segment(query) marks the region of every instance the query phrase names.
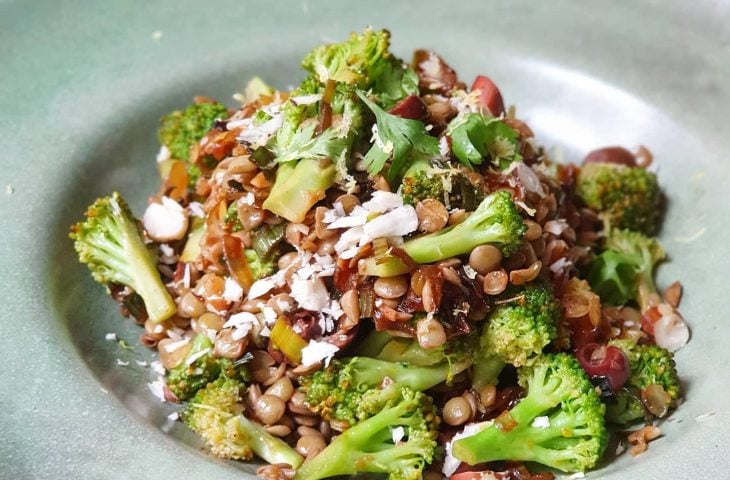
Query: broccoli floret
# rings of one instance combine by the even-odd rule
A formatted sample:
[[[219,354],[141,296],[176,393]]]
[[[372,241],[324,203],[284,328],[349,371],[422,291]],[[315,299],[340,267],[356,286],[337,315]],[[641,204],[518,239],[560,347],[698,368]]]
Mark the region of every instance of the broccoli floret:
[[[276,262],[276,256],[271,254],[267,257],[261,258],[254,249],[245,249],[244,254],[248,267],[253,277],[254,281],[271,275],[277,270]]]
[[[236,365],[229,359],[217,357],[213,354],[213,343],[207,335],[198,333],[192,341],[191,348],[184,361],[179,365],[168,372],[166,378],[166,383],[171,392],[180,400],[186,400],[193,396],[198,391],[221,376],[233,378],[245,378],[246,370]]]
[[[334,184],[337,172],[336,160],[349,152],[357,136],[357,131],[361,123],[362,109],[356,101],[354,94],[351,90],[349,96],[342,94],[347,98],[338,100],[341,104],[342,112],[333,109],[333,113],[341,114],[340,122],[324,131],[319,135],[315,135],[316,122],[306,119],[305,109],[290,102],[284,107],[284,124],[277,134],[274,150],[278,167],[275,180],[269,195],[263,204],[264,208],[294,223],[301,223],[313,205],[324,198],[327,190]]]
[[[453,442],[452,453],[454,457],[471,465],[498,460],[526,461],[535,462],[567,472],[584,471],[595,466],[602,456],[607,444],[607,432],[603,419],[605,409],[595,389],[575,358],[568,354],[548,354],[541,357],[530,367],[522,367],[518,372],[521,385],[527,388],[527,395],[514,407],[496,421],[486,423],[483,429],[474,435]]]
[[[629,360],[630,370],[630,375],[626,383],[626,387],[618,393],[616,403],[607,405],[607,419],[615,423],[623,425],[647,417],[648,413],[644,408],[640,398],[643,391],[652,385],[661,387],[671,400],[670,406],[675,406],[681,394],[680,382],[673,355],[670,351],[653,344],[641,345],[630,339],[611,340],[609,344],[619,347],[626,355]]]
[[[593,290],[601,296],[601,300],[613,305],[621,305],[630,300],[636,301],[644,312],[649,306],[649,296],[657,291],[654,279],[654,270],[656,265],[665,258],[665,252],[656,239],[647,237],[638,232],[626,230],[612,229],[607,236],[605,244],[605,250],[591,262],[587,278]]]
[[[318,480],[335,476],[354,475],[360,473],[386,473],[389,480],[416,480],[422,478],[423,467],[432,462],[436,446],[438,420],[429,397],[404,387],[396,390],[391,386],[385,390],[391,393],[395,391],[397,395],[383,395],[384,391],[371,390],[377,413],[366,419],[359,422],[339,435],[319,454],[305,462],[295,476],[295,480]],[[404,434],[402,439],[396,442],[393,432],[395,428],[402,428]]]
[[[242,413],[241,393],[245,386],[240,380],[222,377],[197,392],[182,413],[183,422],[201,436],[208,444],[213,454],[221,458],[249,460],[255,454],[271,464],[284,463],[296,468],[302,464],[302,457],[282,440],[266,432],[262,426],[247,419]]]
[[[349,39],[343,42],[318,46],[305,57],[302,63],[302,67],[317,76],[318,80],[323,84],[330,80],[357,86],[357,88],[368,89],[373,84],[376,71],[382,61],[386,61],[390,56],[389,50],[390,33],[386,30],[375,31],[367,28],[361,35],[352,33]]]
[[[606,404],[606,410],[605,417],[607,421],[613,424],[622,426],[631,424],[639,420],[643,420],[647,418],[647,411],[639,398],[633,392],[626,388],[622,388],[617,392],[615,392],[615,399]]]
[[[644,168],[605,163],[590,163],[582,166],[577,179],[577,193],[589,207],[603,214],[613,227],[638,231],[648,235],[654,235],[659,230],[661,211],[661,194],[656,175]]]
[[[492,163],[501,170],[507,169],[513,162],[522,160],[517,132],[499,119],[495,118],[488,118],[478,113],[469,113],[455,118],[447,126],[447,134],[451,139],[452,152],[461,163],[467,167],[472,168],[476,165],[482,165],[484,157],[489,157]]]
[[[173,112],[162,118],[158,134],[160,143],[169,149],[172,157],[179,160],[189,161],[191,147],[199,141],[212,127],[216,120],[228,118],[228,108],[219,103],[210,102],[192,104],[182,111],[178,110]]]
[[[406,171],[401,181],[401,193],[404,203],[412,205],[416,205],[418,202],[428,198],[438,200],[443,202],[448,193],[446,187],[451,180],[448,173],[444,174],[438,172],[433,169],[429,161],[425,160],[414,162]]]
[[[172,316],[177,310],[176,306],[160,277],[154,257],[144,244],[139,222],[135,219],[123,198],[116,192],[110,196],[97,199],[85,212],[86,220],[71,227],[70,237],[73,241],[81,263],[87,264],[94,279],[107,287],[111,284],[122,284],[132,289],[143,299],[149,319],[155,322],[161,322]]]
[[[370,415],[367,405],[363,401],[363,395],[369,391],[378,388],[387,377],[393,385],[407,387],[417,391],[423,391],[445,381],[468,367],[470,362],[441,363],[436,365],[422,367],[403,363],[390,362],[364,357],[354,357],[349,359],[333,360],[328,366],[309,377],[303,378],[302,382],[306,390],[306,401],[309,408],[326,419],[336,419],[353,425],[359,420]]]
[[[469,253],[479,245],[491,244],[501,249],[503,255],[507,256],[517,250],[522,244],[523,237],[526,227],[509,193],[504,191],[498,191],[487,196],[465,221],[456,225],[428,235],[422,236],[406,242],[402,245],[403,250],[415,261],[422,264],[429,263]]]
[[[488,384],[496,384],[498,376],[507,363],[519,367],[532,364],[542,353],[543,349],[557,336],[557,322],[560,316],[560,305],[548,286],[541,284],[532,284],[519,291],[509,290],[505,295],[510,302],[501,304],[490,316],[481,333],[479,355],[473,367],[473,382],[477,390]]]

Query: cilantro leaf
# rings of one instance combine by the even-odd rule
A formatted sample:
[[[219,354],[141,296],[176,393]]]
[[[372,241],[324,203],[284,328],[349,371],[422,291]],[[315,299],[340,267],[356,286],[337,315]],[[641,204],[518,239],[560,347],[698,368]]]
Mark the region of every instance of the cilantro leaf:
[[[485,157],[489,157],[494,165],[498,166],[502,170],[506,170],[514,161],[521,161],[522,157],[519,153],[518,133],[513,129],[497,118],[487,118],[478,113],[470,113],[458,117],[450,122],[446,133],[451,139],[453,153],[461,163],[470,168],[482,164]]]
[[[439,151],[437,139],[429,135],[423,123],[417,120],[407,119],[390,114],[369,99],[362,91],[356,92],[361,99],[376,116],[377,134],[375,143],[365,155],[364,160],[369,174],[374,175],[383,170],[388,159],[391,159],[391,165],[386,174],[389,181],[394,181],[409,164],[418,156],[436,156]]]

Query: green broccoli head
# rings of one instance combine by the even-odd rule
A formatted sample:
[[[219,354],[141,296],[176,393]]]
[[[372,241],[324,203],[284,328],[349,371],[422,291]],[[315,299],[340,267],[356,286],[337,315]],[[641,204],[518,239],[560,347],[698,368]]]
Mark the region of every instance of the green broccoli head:
[[[501,249],[503,255],[507,256],[521,247],[526,226],[509,193],[505,191],[498,191],[487,196],[465,221],[456,225],[431,234],[422,236],[405,242],[402,247],[415,262],[423,264],[429,263],[469,253],[479,245],[491,244]]]
[[[561,353],[543,355],[530,366],[518,369],[520,384],[527,389],[527,395],[514,407],[502,416],[499,422],[487,422],[482,430],[474,435],[460,439],[453,444],[452,453],[456,458],[471,465],[500,460],[535,462],[567,472],[584,471],[595,466],[602,456],[607,444],[607,432],[604,422],[605,408],[587,376],[573,356]]]
[[[668,350],[653,344],[640,345],[631,340],[613,340],[608,343],[619,347],[628,356],[631,372],[627,384],[642,391],[651,385],[659,385],[670,395],[671,399],[676,401],[681,395],[680,381],[673,354]]]
[[[271,464],[284,463],[296,468],[302,463],[302,457],[282,440],[267,433],[262,426],[249,420],[243,414],[243,406],[241,395],[246,385],[237,379],[222,377],[198,391],[182,412],[182,418],[185,424],[202,437],[210,447],[212,453],[220,458],[249,460],[255,454]]]
[[[621,305],[630,300],[636,301],[644,311],[648,306],[648,297],[657,290],[654,280],[654,267],[666,257],[665,252],[657,240],[646,236],[638,232],[626,230],[612,229],[608,233],[605,244],[605,250],[590,263],[587,278],[593,290],[600,295],[601,299],[609,304]]]
[[[608,422],[618,425],[628,425],[640,420],[644,420],[647,416],[647,411],[641,401],[633,392],[626,388],[623,388],[615,393],[615,399],[606,405],[606,412],[605,417]]]
[[[445,197],[448,193],[445,187],[443,175],[428,172],[423,170],[413,172],[408,170],[401,181],[401,192],[404,203],[414,205],[425,199],[435,199],[443,202]]]
[[[433,461],[436,445],[436,439],[439,420],[430,398],[424,394],[404,387],[391,386],[383,390],[371,390],[367,392],[365,402],[370,404],[374,414],[358,422],[338,436],[318,455],[306,461],[296,475],[294,480],[318,480],[335,476],[350,475],[361,473],[377,473],[386,474],[389,480],[417,480],[421,478],[424,467]],[[402,429],[402,439],[395,438],[394,429]]]
[[[235,379],[222,377],[196,392],[182,412],[181,417],[184,423],[203,438],[209,446],[213,454],[222,458],[248,460],[252,458],[253,453],[249,445],[232,441],[228,434],[227,423],[243,412],[243,405],[241,401],[241,393],[245,388],[245,384]]]
[[[318,46],[307,55],[302,62],[302,67],[318,77],[320,83],[325,83],[329,80],[356,85],[360,88],[368,89],[373,83],[373,70],[383,59],[387,59],[390,55],[389,51],[390,33],[386,30],[375,31],[371,29],[367,29],[361,34],[352,33],[349,39],[344,42]]]
[[[519,291],[510,292],[510,303],[504,303],[489,317],[489,321],[482,333],[481,342],[482,349],[498,355],[509,363],[518,367],[531,364],[542,352],[544,348],[556,337],[556,327],[560,314],[560,305],[549,287],[544,284],[532,284]]]
[[[473,373],[473,382],[476,388],[480,388],[487,384],[496,384],[498,375],[507,363],[518,367],[532,364],[542,353],[544,348],[557,336],[557,323],[560,316],[560,305],[549,287],[545,284],[535,283],[520,290],[516,289],[509,289],[504,296],[508,301],[501,304],[490,316],[482,331],[480,341],[480,356],[475,362]]]
[[[661,194],[656,175],[644,168],[607,163],[590,163],[582,166],[577,179],[577,193],[589,207],[604,215],[613,227],[638,231],[648,235],[654,235],[659,230],[661,211]]]
[[[244,253],[247,264],[254,280],[257,280],[271,275],[275,272],[277,268],[275,255],[270,255],[261,259],[255,249],[245,249]]]
[[[168,372],[166,378],[166,383],[171,392],[180,400],[187,400],[209,383],[220,377],[243,379],[247,373],[245,369],[235,365],[231,360],[225,358],[217,357],[213,354],[213,343],[206,334],[198,334],[193,338],[191,348],[185,360],[179,365]]]
[[[135,219],[123,198],[116,192],[110,196],[97,199],[86,211],[86,220],[71,227],[70,237],[73,241],[81,263],[87,264],[94,279],[107,287],[111,284],[125,285],[135,291],[143,300],[149,318],[155,322],[161,322],[172,316],[178,309],[162,281],[156,266],[156,260],[144,243],[139,222]]]
[[[213,102],[193,103],[183,111],[177,110],[162,118],[158,134],[160,143],[169,149],[172,157],[179,160],[189,161],[191,147],[201,140],[213,126],[216,120],[228,118],[228,108],[219,103]]]
[[[336,419],[352,425],[374,413],[369,408],[372,403],[363,402],[363,397],[368,391],[379,388],[386,378],[398,387],[402,386],[418,391],[423,391],[447,380],[470,366],[470,361],[452,362],[442,362],[435,365],[418,366],[363,357],[353,357],[348,359],[330,361],[329,365],[316,373],[311,377],[306,377],[301,380],[306,392],[306,403],[311,410],[326,419]]]

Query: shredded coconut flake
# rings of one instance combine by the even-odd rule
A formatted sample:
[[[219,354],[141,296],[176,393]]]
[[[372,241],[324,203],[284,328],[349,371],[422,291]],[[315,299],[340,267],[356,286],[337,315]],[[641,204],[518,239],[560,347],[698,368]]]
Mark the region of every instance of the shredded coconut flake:
[[[585,474],[582,472],[577,472],[565,478],[567,479],[564,480],[576,480],[585,478]]]
[[[716,415],[716,412],[712,411],[705,413],[695,417],[695,421],[698,422],[702,422]]]
[[[394,444],[397,444],[402,441],[402,440],[405,436],[405,431],[403,427],[401,426],[397,426],[399,427],[392,428],[391,431],[392,439]]]
[[[198,359],[210,353],[211,349],[210,348],[206,348],[188,357],[185,361],[186,365],[191,365]]]
[[[313,340],[310,340],[308,345],[302,349],[302,364],[304,367],[314,365],[322,361],[324,361],[325,366],[327,366],[335,353],[339,351],[339,347],[327,342],[321,342]]]
[[[478,273],[478,272],[468,265],[464,265],[463,267],[465,275],[470,279],[475,279]]]
[[[164,379],[161,375],[158,379],[152,382],[148,383],[148,387],[154,396],[158,398],[162,402],[166,402],[164,393],[165,383]]]
[[[550,426],[550,422],[548,417],[546,416],[539,416],[534,419],[531,425],[532,427],[539,428],[547,428]]]
[[[150,361],[150,366],[153,371],[159,375],[163,375],[165,374],[165,370],[161,362],[159,361],[152,361],[151,363]]]
[[[118,358],[116,360],[116,364],[120,366],[127,366],[129,365],[129,361],[124,361]]]
[[[176,240],[183,238],[188,228],[188,219],[187,212],[175,201],[166,196],[162,196],[161,203],[152,202],[147,208],[143,216],[143,223],[146,231],[153,240],[160,242],[166,242]]]
[[[168,420],[171,421],[176,421],[179,417],[179,413],[177,412],[171,412],[167,417]]]
[[[291,287],[291,295],[298,303],[301,307],[308,310],[319,311],[328,306],[330,301],[329,294],[325,285],[322,280],[318,278],[308,279],[303,279],[294,277]]]
[[[365,235],[369,241],[376,238],[395,236],[404,236],[410,234],[418,228],[418,217],[414,208],[407,204],[406,206],[398,207],[389,212],[377,217],[364,225],[363,230]]]
[[[442,472],[446,477],[450,477],[457,470],[461,463],[461,461],[455,458],[452,454],[452,448],[453,442],[463,438],[469,437],[474,435],[491,424],[493,422],[489,422],[477,423],[473,423],[465,425],[463,430],[454,435],[451,441],[447,443],[445,447],[446,453],[443,464]]]
[[[159,163],[165,162],[171,158],[171,153],[169,149],[165,146],[163,146],[165,145],[161,146],[158,152],[156,157],[156,161]]]
[[[225,286],[223,294],[223,298],[227,301],[233,303],[241,300],[243,296],[243,288],[233,279],[228,276],[225,280]]]
[[[523,201],[514,201],[515,205],[521,208],[530,216],[534,216],[536,212],[536,209],[528,207]]]
[[[118,341],[118,337],[116,333],[107,333],[105,336],[105,340],[110,341]]]
[[[364,203],[362,207],[369,212],[384,212],[403,206],[403,199],[401,196],[391,192],[379,191],[374,191],[370,200]]]
[[[253,283],[250,288],[248,294],[248,300],[259,298],[277,286],[276,281],[273,277],[267,277],[258,280]]]

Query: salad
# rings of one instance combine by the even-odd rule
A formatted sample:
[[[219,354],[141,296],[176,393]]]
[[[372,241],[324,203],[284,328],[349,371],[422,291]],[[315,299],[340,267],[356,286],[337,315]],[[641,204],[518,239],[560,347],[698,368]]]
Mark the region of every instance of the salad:
[[[636,456],[662,433],[656,424],[680,404],[682,394],[673,354],[689,340],[689,330],[678,310],[682,286],[676,282],[659,293],[653,270],[667,256],[655,236],[660,229],[663,198],[647,149],[600,148],[576,165],[554,161],[487,76],[478,76],[469,89],[438,54],[418,49],[409,65],[389,52],[390,32],[368,29],[340,43],[315,47],[301,62],[307,77],[291,91],[277,90],[258,78],[251,80],[234,109],[204,96],[161,119],[157,160],[162,184],[139,221],[118,192],[96,200],[70,234],[80,259],[128,315],[144,327],[141,343],[159,352],[158,377],[149,388],[160,400],[180,404],[180,420],[200,435],[212,454],[225,459],[263,459],[258,475],[270,479],[312,480],[362,473],[383,473],[391,480],[448,477],[455,479],[550,479],[555,471],[583,472],[605,463],[610,438]]]

